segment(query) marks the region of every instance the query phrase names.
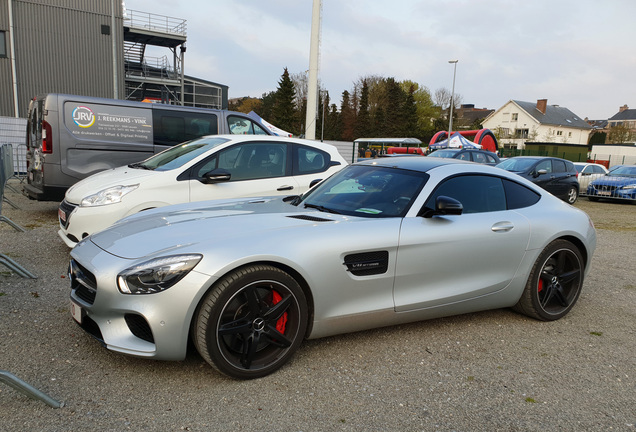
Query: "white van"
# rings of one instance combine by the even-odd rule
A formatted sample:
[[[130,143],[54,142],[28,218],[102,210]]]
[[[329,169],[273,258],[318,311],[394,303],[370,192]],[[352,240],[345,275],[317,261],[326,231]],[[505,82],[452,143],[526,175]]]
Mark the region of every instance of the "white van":
[[[217,134],[246,134],[271,135],[267,127],[244,114],[225,110],[207,109],[61,94],[45,94],[35,98],[30,102],[27,126],[27,166],[28,182],[24,187],[25,192],[30,198],[45,201],[61,201],[66,190],[76,182],[100,171],[144,160],[150,156],[176,144],[206,135]]]

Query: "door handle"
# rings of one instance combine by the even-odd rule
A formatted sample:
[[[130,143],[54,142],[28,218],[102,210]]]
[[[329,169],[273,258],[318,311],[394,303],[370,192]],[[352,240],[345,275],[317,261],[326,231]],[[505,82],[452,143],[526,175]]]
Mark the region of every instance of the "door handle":
[[[293,190],[294,187],[291,185],[284,185],[277,188],[277,191],[282,191]]]
[[[492,232],[506,232],[510,231],[514,228],[514,224],[510,222],[498,222],[491,227]]]

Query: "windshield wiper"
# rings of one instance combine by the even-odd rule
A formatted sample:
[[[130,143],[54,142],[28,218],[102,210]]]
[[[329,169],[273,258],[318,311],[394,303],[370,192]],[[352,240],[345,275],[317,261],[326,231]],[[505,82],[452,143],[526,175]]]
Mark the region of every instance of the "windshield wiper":
[[[138,162],[136,163],[132,163],[127,166],[130,168],[139,168],[147,170],[151,170],[152,169],[146,166],[142,164],[144,163]]]
[[[326,206],[311,204],[305,204],[304,207],[307,208],[311,208],[316,209],[322,212],[326,212],[336,214],[342,214],[336,210],[325,207]]]

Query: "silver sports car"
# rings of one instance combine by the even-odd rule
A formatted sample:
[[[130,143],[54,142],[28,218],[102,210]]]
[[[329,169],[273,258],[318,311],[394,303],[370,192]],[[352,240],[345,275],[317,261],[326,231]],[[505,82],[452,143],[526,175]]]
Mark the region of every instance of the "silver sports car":
[[[597,239],[590,217],[519,176],[497,168],[449,159],[429,158],[386,158],[350,165],[301,196],[200,202],[167,207],[136,214],[80,242],[70,253],[71,313],[81,326],[112,351],[154,359],[177,360],[185,358],[189,338],[207,363],[231,377],[246,379],[268,375],[287,362],[304,339],[508,306],[537,320],[556,320],[567,314],[578,299]]]

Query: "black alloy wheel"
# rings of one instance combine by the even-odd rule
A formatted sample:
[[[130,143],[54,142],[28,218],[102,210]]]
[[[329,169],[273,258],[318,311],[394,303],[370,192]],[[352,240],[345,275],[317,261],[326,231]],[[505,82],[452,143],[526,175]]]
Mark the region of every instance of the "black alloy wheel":
[[[305,335],[308,318],[307,304],[304,293],[298,284],[290,275],[275,267],[263,265],[254,265],[234,271],[218,282],[203,301],[196,318],[196,329],[194,333],[194,343],[204,359],[219,371],[237,379],[249,379],[261,377],[273,372],[287,362],[298,348]]]
[[[570,242],[565,240],[556,240],[546,247],[540,255],[534,265],[524,291],[519,301],[514,307],[516,311],[540,320],[549,321],[558,319],[566,315],[575,304],[580,294],[584,279],[584,261],[578,248]]]

